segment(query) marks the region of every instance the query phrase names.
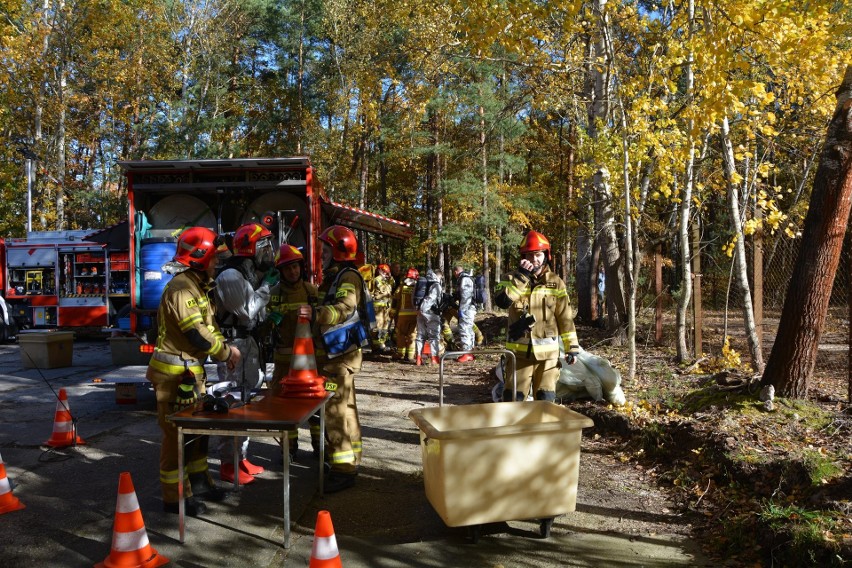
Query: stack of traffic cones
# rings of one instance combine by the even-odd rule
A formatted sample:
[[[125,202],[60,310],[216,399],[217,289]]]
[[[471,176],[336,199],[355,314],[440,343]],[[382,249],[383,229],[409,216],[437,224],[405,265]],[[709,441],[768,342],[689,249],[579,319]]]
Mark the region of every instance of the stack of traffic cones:
[[[58,399],[55,410],[55,417],[52,435],[46,444],[50,446],[59,448],[79,444],[85,444],[84,440],[76,435],[76,430],[72,418],[66,392],[64,388],[59,391]]]
[[[281,387],[280,396],[298,398],[320,398],[325,396],[325,378],[318,374],[313,340],[311,335],[310,322],[307,318],[298,317],[292,352],[291,367],[288,375],[281,380]]]
[[[169,559],[161,555],[150,545],[133,483],[129,472],[122,472],[120,476],[111,549],[109,556],[102,562],[95,565],[95,568],[155,568],[167,564]]]
[[[2,514],[19,510],[24,509],[25,505],[22,504],[19,499],[12,494],[11,485],[7,477],[4,463],[0,455],[0,514]]]
[[[342,564],[338,549],[329,511],[325,510],[320,510],[318,514],[309,568],[342,568]]]

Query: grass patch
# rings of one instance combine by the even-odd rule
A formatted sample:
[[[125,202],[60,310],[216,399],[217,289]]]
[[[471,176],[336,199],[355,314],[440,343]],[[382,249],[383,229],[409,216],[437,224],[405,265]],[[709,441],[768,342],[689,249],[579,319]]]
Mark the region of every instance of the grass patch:
[[[728,409],[739,414],[764,414],[760,408],[762,404],[755,396],[735,391],[726,392],[710,387],[706,387],[689,392],[683,399],[683,408],[685,413],[696,413],[708,410]]]
[[[830,425],[835,420],[835,416],[812,402],[805,400],[778,398],[775,399],[778,414],[788,420],[797,420],[804,427],[816,430],[820,430]]]
[[[844,561],[836,554],[840,547],[832,535],[837,525],[836,513],[828,511],[814,511],[791,505],[782,505],[768,501],[763,504],[758,516],[761,522],[767,525],[778,535],[784,535],[787,539],[783,546],[776,546],[775,554],[783,554],[784,558],[780,559],[785,565],[816,566],[842,566]]]
[[[837,464],[833,457],[824,454],[816,450],[807,449],[802,454],[802,461],[813,485],[820,485],[825,481],[840,475],[843,471]]]

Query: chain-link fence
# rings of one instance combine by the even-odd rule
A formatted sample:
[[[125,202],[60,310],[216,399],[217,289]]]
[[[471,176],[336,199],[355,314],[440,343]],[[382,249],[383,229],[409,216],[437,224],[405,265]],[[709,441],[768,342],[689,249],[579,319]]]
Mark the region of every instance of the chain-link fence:
[[[848,237],[844,243],[831,294],[828,313],[822,330],[816,364],[810,384],[811,388],[828,397],[847,400],[849,357],[849,314],[850,274],[852,270],[852,249]],[[763,245],[763,274],[762,287],[755,286],[753,270],[749,275],[753,299],[762,288],[762,320],[761,333],[764,361],[768,360],[773,346],[788,288],[799,284],[791,281],[794,267],[797,261],[801,240],[779,237]],[[742,312],[742,296],[734,282],[731,270],[732,259],[725,257],[710,259],[702,270],[701,287],[703,309],[711,330],[714,317],[726,317],[725,333],[741,352],[747,353]],[[754,259],[753,243],[747,245],[747,257],[751,266]]]

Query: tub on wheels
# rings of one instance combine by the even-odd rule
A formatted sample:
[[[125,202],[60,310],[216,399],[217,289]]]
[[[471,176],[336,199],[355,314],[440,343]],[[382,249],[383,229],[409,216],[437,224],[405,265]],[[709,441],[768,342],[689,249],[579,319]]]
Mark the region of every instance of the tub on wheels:
[[[408,417],[419,427],[425,489],[429,502],[448,527],[469,526],[473,542],[478,541],[482,524],[514,520],[538,519],[542,537],[549,537],[554,517],[575,511],[582,429],[593,426],[592,419],[555,403],[544,401],[508,402],[450,406],[443,406],[443,357],[439,372],[440,406],[411,410]],[[443,356],[455,356],[466,352],[449,352]],[[510,351],[492,351],[513,355]]]

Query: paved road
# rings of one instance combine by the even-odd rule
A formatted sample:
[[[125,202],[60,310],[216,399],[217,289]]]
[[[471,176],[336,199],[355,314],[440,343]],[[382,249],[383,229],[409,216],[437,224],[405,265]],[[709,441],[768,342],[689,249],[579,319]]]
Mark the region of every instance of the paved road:
[[[117,405],[112,385],[92,383],[93,379],[115,370],[106,341],[93,340],[74,343],[73,367],[42,370],[24,369],[16,344],[0,345],[0,451],[16,496],[27,508],[0,516],[0,564],[7,566],[79,567],[103,561],[110,553],[119,473],[131,474],[151,545],[177,567],[308,566],[317,510],[330,509],[343,564],[347,567],[400,567],[713,566],[682,531],[668,530],[678,519],[664,504],[664,498],[651,488],[608,479],[609,456],[597,455],[594,441],[584,437],[577,511],[557,518],[550,539],[541,539],[537,522],[515,521],[484,526],[478,544],[471,543],[468,527],[446,527],[425,498],[418,430],[406,416],[410,409],[437,405],[437,373],[435,368],[402,367],[388,362],[367,362],[358,381],[358,401],[364,432],[365,459],[356,488],[322,498],[316,495],[316,461],[306,456],[292,467],[292,546],[282,548],[281,480],[274,442],[263,438],[251,443],[253,460],[270,468],[259,480],[222,503],[212,504],[204,518],[188,519],[186,544],[179,544],[177,517],[162,512],[158,480],[159,429],[156,424],[153,393],[145,384],[137,388],[137,403]],[[42,444],[51,437],[55,404],[54,392],[65,387],[84,445],[53,451]],[[459,373],[445,391],[446,403],[455,404],[487,400],[489,389],[474,372]],[[218,460],[211,458],[211,469],[218,470]],[[302,432],[303,445],[307,445],[307,432]]]

